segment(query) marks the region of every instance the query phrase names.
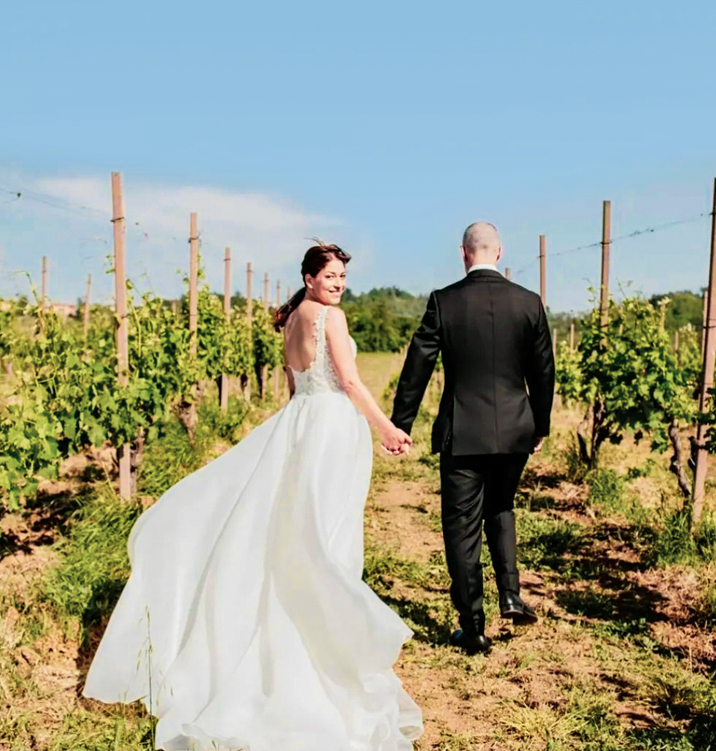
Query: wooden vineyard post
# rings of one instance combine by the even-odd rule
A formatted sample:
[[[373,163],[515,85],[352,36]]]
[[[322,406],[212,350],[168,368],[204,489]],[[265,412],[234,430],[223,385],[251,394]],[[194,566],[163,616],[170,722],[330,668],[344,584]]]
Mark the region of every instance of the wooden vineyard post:
[[[569,342],[570,351],[575,351],[575,325],[573,319],[570,323],[570,327]]]
[[[601,247],[602,253],[600,295],[600,320],[602,329],[606,328],[608,319],[609,301],[609,269],[611,236],[611,201],[603,201],[603,226]]]
[[[275,403],[278,403],[281,395],[282,373],[282,368],[276,365],[273,375],[273,390]],[[281,286],[280,281],[277,281],[276,288],[276,297],[275,304],[277,310],[281,305]]]
[[[556,365],[558,351],[559,330],[555,327],[553,330],[552,340],[553,358]],[[561,400],[557,392],[557,384],[555,383],[554,391],[556,402],[560,405],[562,404]]]
[[[44,311],[46,307],[47,293],[47,256],[43,256],[42,259],[41,282],[41,295],[40,308]]]
[[[286,302],[287,302],[291,299],[292,293],[292,291],[290,287],[288,287],[286,293]]]
[[[250,346],[253,351],[253,338],[252,334],[253,312],[252,287],[253,267],[251,262],[248,261],[246,275],[246,301],[247,321]],[[242,380],[245,400],[250,402],[251,394],[251,377],[249,373]]]
[[[125,236],[126,234],[121,174],[115,171],[110,178],[112,183],[114,258],[115,293],[116,337],[118,364],[118,382],[120,387],[127,387],[129,378],[128,345],[128,324],[126,278]],[[129,499],[131,495],[131,452],[130,445],[125,443],[118,451],[119,469],[119,494],[122,499]]]
[[[702,329],[701,348],[701,354],[703,358],[705,350],[705,342],[707,325],[708,303],[708,291],[705,291],[703,295]]]
[[[703,414],[708,411],[711,399],[709,392],[714,383],[714,368],[716,364],[716,178],[713,189],[712,225],[711,236],[709,280],[707,298],[707,309],[702,377],[699,405],[700,410]],[[698,425],[696,443],[697,448],[693,488],[693,524],[699,523],[701,515],[703,504],[708,454],[705,445],[707,426],[702,423]]]
[[[189,321],[190,343],[190,354],[192,358],[196,357],[198,349],[198,267],[199,263],[198,242],[198,220],[196,212],[191,212],[189,237],[190,255],[189,286]],[[179,416],[186,429],[192,444],[194,444],[196,427],[198,422],[197,401],[201,393],[202,384],[195,383],[189,387],[189,391],[181,401],[179,409]]]
[[[547,289],[546,284],[547,280],[546,275],[546,235],[540,235],[539,240],[539,251],[540,273],[540,297],[545,310],[547,306]]]
[[[678,353],[679,348],[680,344],[679,337],[679,331],[677,330],[674,335],[674,353]]]
[[[247,321],[250,328],[252,324],[252,310],[253,306],[252,293],[252,283],[253,269],[252,264],[250,261],[247,265]]]
[[[261,368],[260,375],[260,398],[265,399],[267,394],[268,386],[268,365],[264,364]],[[263,282],[263,296],[262,301],[265,311],[268,312],[270,307],[269,292],[269,276],[268,272],[265,272]]]
[[[86,341],[88,336],[90,321],[90,300],[92,281],[92,276],[90,272],[88,278],[84,303],[83,318],[83,330],[84,340]]]
[[[171,304],[172,314],[173,314],[175,318],[178,314],[178,301],[176,300],[172,300]]]
[[[511,271],[510,267],[506,267],[505,270],[505,278],[508,280],[512,279],[511,278]]]
[[[196,355],[198,342],[198,221],[196,212],[191,212],[190,217],[190,235],[189,239],[190,249],[189,305],[189,326],[191,337],[190,351],[192,355]]]
[[[224,289],[223,310],[227,325],[230,319],[231,307],[231,251],[228,246],[225,250],[224,265]],[[220,380],[220,408],[223,412],[228,410],[229,396],[229,376],[223,373]]]

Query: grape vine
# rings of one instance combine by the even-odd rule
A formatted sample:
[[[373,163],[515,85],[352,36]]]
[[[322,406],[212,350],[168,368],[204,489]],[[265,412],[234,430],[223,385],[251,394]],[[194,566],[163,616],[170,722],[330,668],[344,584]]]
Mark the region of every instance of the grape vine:
[[[133,451],[133,471],[138,468],[145,444],[160,437],[173,413],[197,395],[196,384],[217,379],[222,374],[247,377],[277,367],[283,357],[279,338],[272,330],[268,312],[256,306],[251,330],[247,323],[245,307],[235,306],[226,318],[220,298],[204,288],[198,296],[197,354],[192,354],[187,314],[175,315],[165,301],[150,294],[136,296],[129,282],[129,366],[127,387],[118,386],[113,316],[97,316],[85,338],[79,327],[61,318],[35,304],[0,312],[0,357],[15,367],[14,377],[8,381],[4,404],[0,406],[0,494],[10,508],[15,508],[37,491],[38,477],[56,478],[62,459],[93,446],[111,445],[116,448],[129,444]],[[23,334],[15,323],[20,315],[25,323],[31,322],[30,330]]]

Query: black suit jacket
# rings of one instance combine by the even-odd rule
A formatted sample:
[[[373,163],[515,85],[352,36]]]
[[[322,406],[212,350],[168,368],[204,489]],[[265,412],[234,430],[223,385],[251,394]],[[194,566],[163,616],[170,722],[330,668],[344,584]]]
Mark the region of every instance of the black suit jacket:
[[[432,451],[462,455],[528,453],[532,451],[534,438],[549,435],[555,376],[551,339],[544,309],[539,296],[507,280],[496,270],[476,270],[449,287],[431,293],[422,323],[412,339],[397,390],[392,421],[409,434],[440,351],[443,358],[445,385],[432,435]]]

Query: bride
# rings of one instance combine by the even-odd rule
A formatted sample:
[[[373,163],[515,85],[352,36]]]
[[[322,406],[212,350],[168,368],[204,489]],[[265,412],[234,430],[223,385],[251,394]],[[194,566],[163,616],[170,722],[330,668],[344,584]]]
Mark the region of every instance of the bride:
[[[337,307],[345,290],[348,255],[335,245],[316,245],[307,251],[301,269],[305,287],[276,313],[276,327],[285,330],[285,353],[291,396],[290,403],[232,449],[175,485],[135,522],[128,543],[132,572],[113,613],[89,671],[83,694],[107,702],[131,702],[140,699],[157,719],[156,746],[167,751],[409,751],[422,731],[421,712],[391,669],[411,631],[361,580],[363,564],[363,512],[371,475],[372,449],[369,422],[379,430],[384,445],[394,454],[408,449],[411,439],[387,419],[360,380],[355,364],[355,344],[349,335],[344,314]]]

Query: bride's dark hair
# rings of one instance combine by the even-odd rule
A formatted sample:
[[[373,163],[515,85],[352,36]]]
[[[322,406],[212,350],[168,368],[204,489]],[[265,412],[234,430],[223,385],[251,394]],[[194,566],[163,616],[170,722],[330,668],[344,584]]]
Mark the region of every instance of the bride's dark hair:
[[[276,331],[280,332],[285,325],[289,317],[305,298],[306,292],[305,279],[307,275],[314,277],[332,260],[340,260],[346,265],[352,257],[335,244],[325,244],[314,238],[316,244],[307,250],[303,259],[301,267],[301,276],[304,282],[304,286],[290,298],[288,302],[275,311],[273,322]]]

